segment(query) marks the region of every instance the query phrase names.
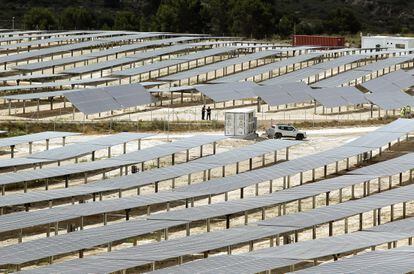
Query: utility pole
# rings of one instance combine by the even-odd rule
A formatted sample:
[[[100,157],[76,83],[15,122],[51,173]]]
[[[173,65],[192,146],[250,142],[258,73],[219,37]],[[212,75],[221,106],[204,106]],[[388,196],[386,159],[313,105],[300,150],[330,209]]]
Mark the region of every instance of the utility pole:
[[[16,29],[15,28],[15,17],[12,17],[12,30]]]

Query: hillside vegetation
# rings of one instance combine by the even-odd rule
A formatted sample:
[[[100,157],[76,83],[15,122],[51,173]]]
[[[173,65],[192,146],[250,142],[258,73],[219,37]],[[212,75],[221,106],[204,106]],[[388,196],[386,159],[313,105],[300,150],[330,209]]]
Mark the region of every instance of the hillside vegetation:
[[[225,0],[82,0],[2,0],[0,27],[10,28],[14,16],[16,28],[35,29],[114,29],[148,31],[164,31],[198,33],[210,33],[216,35],[234,35],[257,38],[269,38],[275,36],[287,37],[294,32],[300,34],[351,34],[361,31],[375,33],[411,33],[414,28],[414,1],[410,0]]]

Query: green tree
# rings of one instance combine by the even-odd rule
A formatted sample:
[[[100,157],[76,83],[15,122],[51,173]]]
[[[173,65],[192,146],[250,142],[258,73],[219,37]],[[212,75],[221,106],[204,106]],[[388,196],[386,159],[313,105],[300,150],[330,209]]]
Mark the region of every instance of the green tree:
[[[62,12],[61,19],[61,25],[63,29],[90,29],[95,27],[96,25],[96,21],[93,12],[88,9],[76,7],[68,7]]]
[[[54,16],[53,14],[49,9],[45,8],[32,8],[24,15],[23,20],[24,24],[27,29],[37,29],[44,30],[53,29],[57,27],[57,21]]]
[[[229,21],[231,21],[229,17],[229,2],[220,0],[206,0],[202,2],[202,12],[201,16],[206,23],[206,27],[205,32],[215,35],[229,35]]]
[[[120,8],[121,4],[121,0],[104,0],[104,6],[109,8],[114,9]]]
[[[154,18],[154,26],[157,30],[161,31],[184,32],[198,33],[202,32],[203,28],[203,23],[200,16],[201,12],[201,4],[200,0],[166,0],[161,2],[156,15]]]
[[[292,34],[295,26],[294,21],[289,17],[285,15],[280,19],[278,26],[279,35],[285,38]]]
[[[107,13],[100,13],[102,12],[95,14],[96,18],[96,27],[103,30],[110,30],[113,28],[114,24],[114,19],[112,15]]]
[[[155,14],[156,14],[161,3],[161,0],[141,0],[137,2],[136,12],[139,17],[139,30],[142,31],[146,31],[157,30],[157,22],[155,22]]]
[[[139,19],[137,15],[130,11],[121,11],[116,14],[115,20],[114,29],[121,30],[139,30],[140,28],[140,23]]]
[[[316,34],[320,34],[324,32],[322,24],[322,22],[317,20],[311,21],[304,20],[297,24],[296,25],[296,34],[302,34],[309,35]]]
[[[232,21],[231,30],[234,35],[249,36],[256,38],[263,38],[274,33],[273,23],[271,11],[271,6],[263,0],[231,0],[231,4],[230,17]]]
[[[334,33],[356,33],[361,30],[361,24],[352,11],[353,10],[347,9],[338,9],[333,13],[330,15],[331,19],[326,21],[325,22],[325,27],[329,32]]]

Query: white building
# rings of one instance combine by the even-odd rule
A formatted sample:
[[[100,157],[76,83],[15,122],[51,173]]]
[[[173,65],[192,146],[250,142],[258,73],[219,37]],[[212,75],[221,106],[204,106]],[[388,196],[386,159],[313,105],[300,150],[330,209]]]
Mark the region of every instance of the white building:
[[[380,48],[399,49],[403,49],[414,48],[414,37],[410,37],[388,36],[362,36],[361,39],[361,48]]]

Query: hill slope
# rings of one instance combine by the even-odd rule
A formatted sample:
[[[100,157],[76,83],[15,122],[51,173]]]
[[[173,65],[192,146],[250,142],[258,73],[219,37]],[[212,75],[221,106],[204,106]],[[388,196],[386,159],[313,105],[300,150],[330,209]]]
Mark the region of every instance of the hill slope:
[[[16,27],[23,28],[28,28],[32,27],[24,17],[33,7],[42,7],[50,9],[55,19],[55,23],[50,28],[64,28],[61,17],[64,10],[69,7],[77,7],[85,13],[93,14],[79,26],[75,24],[72,28],[82,27],[93,28],[127,28],[141,30],[162,30],[196,32],[208,32],[218,34],[249,35],[261,37],[276,34],[290,34],[295,28],[298,33],[328,33],[355,32],[356,29],[371,32],[383,33],[388,32],[414,32],[414,1],[410,0],[231,0],[225,1],[213,0],[84,0],[2,0],[0,27],[11,27],[11,17],[15,17]],[[359,23],[351,27],[352,23]]]

